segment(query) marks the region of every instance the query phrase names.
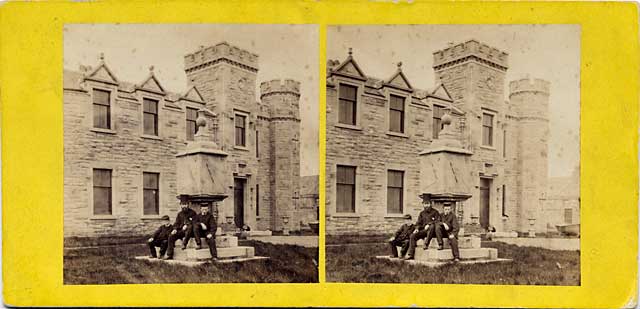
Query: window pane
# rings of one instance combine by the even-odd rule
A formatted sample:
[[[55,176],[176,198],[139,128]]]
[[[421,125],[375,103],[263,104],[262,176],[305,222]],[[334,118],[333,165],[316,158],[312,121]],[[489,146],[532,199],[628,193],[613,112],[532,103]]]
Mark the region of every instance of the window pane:
[[[245,118],[244,116],[236,115],[235,118],[235,126],[238,128],[245,128]]]
[[[145,215],[154,215],[159,214],[158,191],[156,190],[149,189],[145,189],[143,195],[143,211]]]
[[[259,207],[260,209],[260,196],[259,185],[256,185],[256,216],[259,216],[260,214]]]
[[[147,98],[143,99],[143,111],[148,113],[157,114],[157,107],[158,103],[156,100],[146,99]]]
[[[105,169],[93,169],[93,185],[99,187],[111,187],[111,170]]]
[[[93,119],[94,127],[99,128],[109,129],[110,127],[109,110],[109,106],[94,104],[93,107]]]
[[[346,100],[340,100],[339,109],[339,123],[341,123],[355,125],[355,102],[350,101]]]
[[[101,90],[97,89],[93,89],[93,103],[97,104],[106,105],[110,105],[110,92],[108,91]]]
[[[437,139],[441,130],[441,119],[438,119],[434,118],[433,125],[433,129],[432,127],[433,133],[433,138],[436,139]]]
[[[388,188],[387,195],[387,213],[393,214],[402,213],[402,189],[400,188]]]
[[[404,172],[400,171],[388,171],[388,186],[393,187],[402,187],[403,185],[403,176]]]
[[[337,169],[337,183],[344,184],[355,184],[355,167],[345,166],[338,166]]]
[[[488,114],[483,114],[483,125],[485,126],[492,127],[493,123],[493,116]]]
[[[157,135],[157,115],[148,113],[144,113],[144,134],[151,135]]]
[[[564,222],[567,224],[572,224],[572,209],[568,208],[569,209],[564,209]]]
[[[337,212],[345,212],[350,213],[355,212],[354,193],[354,186],[350,185],[338,184],[337,187]]]
[[[143,188],[146,189],[158,189],[159,185],[158,186],[159,174],[157,173],[143,173]]]
[[[390,108],[393,109],[403,111],[404,109],[404,98],[399,96],[391,95],[390,98]]]
[[[339,98],[343,99],[347,99],[352,101],[356,101],[357,91],[357,87],[346,85],[341,83],[339,87],[340,91]]]
[[[190,120],[195,121],[197,118],[197,110],[193,108],[187,108],[187,116],[186,114],[187,120]]]
[[[187,131],[187,140],[194,140],[194,136],[196,132],[196,126],[195,122],[191,121],[187,121],[186,129]]]
[[[392,110],[390,112],[390,123],[389,121],[390,126],[389,130],[393,132],[398,132],[402,133],[403,132],[402,113],[398,111]]]
[[[99,215],[111,215],[111,188],[99,187],[93,187],[93,194],[94,214]]]

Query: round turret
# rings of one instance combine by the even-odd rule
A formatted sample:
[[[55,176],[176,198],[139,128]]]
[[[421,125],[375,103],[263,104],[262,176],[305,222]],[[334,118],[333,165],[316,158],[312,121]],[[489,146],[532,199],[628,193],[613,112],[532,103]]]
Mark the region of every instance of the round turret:
[[[300,82],[290,79],[286,79],[283,81],[277,79],[269,81],[262,82],[260,86],[260,98],[262,103],[270,107],[272,117],[289,117],[299,119]]]

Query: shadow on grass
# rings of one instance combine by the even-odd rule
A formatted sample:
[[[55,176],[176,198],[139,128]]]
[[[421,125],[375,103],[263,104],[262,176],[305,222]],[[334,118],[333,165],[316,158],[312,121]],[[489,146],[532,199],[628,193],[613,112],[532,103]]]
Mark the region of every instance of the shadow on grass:
[[[256,255],[270,257],[270,259],[226,264],[206,264],[194,267],[139,260],[135,260],[135,256],[148,255],[148,249],[144,243],[140,244],[65,250],[64,261],[64,284],[122,284],[161,283],[224,283],[235,282],[258,283],[264,282],[275,283],[306,283],[318,281],[318,271],[317,267],[318,253],[317,248],[307,248],[289,245],[277,245],[255,241],[241,241],[240,245],[254,246]]]
[[[464,265],[451,264],[436,268],[431,268],[426,266],[376,259],[375,255],[389,255],[388,247],[385,243],[352,244],[345,246],[331,246],[326,249],[326,266],[327,282],[399,283],[480,284],[518,285],[580,285],[580,251],[554,251],[546,249],[529,247],[522,247],[496,242],[483,242],[483,247],[490,247],[497,248],[499,257],[514,260],[509,263],[478,264]]]

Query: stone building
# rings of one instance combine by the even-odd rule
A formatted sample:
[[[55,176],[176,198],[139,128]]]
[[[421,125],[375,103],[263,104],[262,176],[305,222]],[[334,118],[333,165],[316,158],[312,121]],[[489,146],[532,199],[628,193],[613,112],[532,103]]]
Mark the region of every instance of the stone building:
[[[211,125],[206,127],[216,144],[227,154],[225,166],[220,168],[225,176],[218,179],[228,197],[215,205],[219,223],[233,223],[239,227],[247,225],[254,230],[281,231],[287,222],[297,222],[286,227],[290,230],[300,230],[299,218],[315,218],[316,209],[311,209],[300,195],[300,116],[299,111],[300,83],[293,80],[272,80],[261,83],[257,94],[258,55],[224,42],[184,55],[184,68],[188,82],[187,90],[182,93],[174,93],[165,89],[150,67],[149,77],[137,84],[121,81],[113,74],[102,56],[96,68],[82,66],[80,72],[64,71],[64,236],[92,236],[148,233],[159,224],[158,219],[165,214],[174,218],[180,207],[176,158],[195,137],[197,116],[202,114]],[[187,173],[203,172],[195,169]]]
[[[467,231],[497,230],[525,232],[534,228],[540,231],[545,229],[541,204],[547,184],[548,173],[547,160],[549,129],[548,107],[549,83],[538,79],[523,79],[509,82],[509,100],[504,99],[505,75],[509,65],[507,53],[472,39],[432,53],[436,84],[431,89],[419,89],[403,74],[401,62],[389,77],[384,79],[365,75],[366,68],[361,68],[351,50],[344,61],[329,60],[327,68],[326,157],[326,230],[328,234],[388,233],[398,227],[404,214],[416,216],[422,208],[420,195],[425,194],[439,209],[445,201],[453,202],[460,219]],[[458,159],[447,159],[446,153],[455,153]],[[451,128],[443,130],[445,119]]]

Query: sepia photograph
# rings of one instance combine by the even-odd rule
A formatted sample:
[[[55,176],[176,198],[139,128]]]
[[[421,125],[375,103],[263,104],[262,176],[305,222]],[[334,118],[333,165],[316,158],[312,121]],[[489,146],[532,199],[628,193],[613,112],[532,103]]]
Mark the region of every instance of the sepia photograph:
[[[318,282],[319,193],[318,152],[318,28],[314,25],[188,24],[66,24],[63,29],[64,57],[63,87],[64,153],[64,284],[202,283],[265,282],[305,283]]]
[[[580,25],[345,25],[327,27],[325,213],[326,235],[326,274],[328,282],[433,283],[580,286]]]

